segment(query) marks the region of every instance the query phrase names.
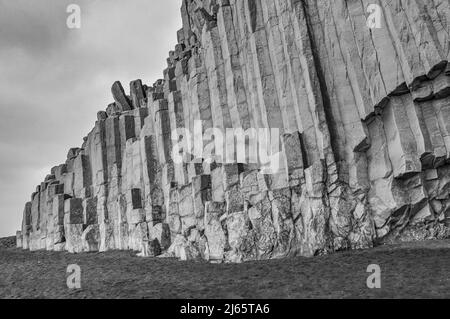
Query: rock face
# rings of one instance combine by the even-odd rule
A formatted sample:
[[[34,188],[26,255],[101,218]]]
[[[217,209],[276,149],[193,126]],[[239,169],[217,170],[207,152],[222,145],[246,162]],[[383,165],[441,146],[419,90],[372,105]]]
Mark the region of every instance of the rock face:
[[[65,250],[75,252],[118,249],[139,251],[141,256],[164,256],[225,262],[271,259],[297,255],[310,256],[342,250],[368,248],[380,243],[441,238],[450,236],[450,127],[449,2],[441,0],[408,1],[398,0],[379,0],[380,28],[370,29],[367,24],[369,1],[349,0],[183,0],[181,8],[183,27],[178,33],[178,45],[169,55],[163,79],[148,88],[139,80],[131,82],[128,97],[119,81],[111,89],[115,101],[100,116],[81,148],[70,149],[66,163],[55,167],[24,206],[22,230],[17,234],[18,245],[26,249]],[[270,147],[279,146],[272,155],[278,153],[275,169],[267,171],[267,160],[252,161],[252,129],[276,128]],[[241,139],[249,151],[235,161],[224,161],[218,131],[235,133],[226,145]],[[200,152],[184,152],[191,144],[200,145]],[[202,155],[202,141],[214,160]]]

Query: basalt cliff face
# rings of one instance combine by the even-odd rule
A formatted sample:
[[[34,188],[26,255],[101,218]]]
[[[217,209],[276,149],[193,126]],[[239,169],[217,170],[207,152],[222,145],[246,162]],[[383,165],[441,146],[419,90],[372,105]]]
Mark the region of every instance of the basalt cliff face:
[[[135,249],[141,256],[162,256],[225,262],[237,262],[295,256],[312,256],[340,250],[369,248],[375,245],[399,241],[447,238],[450,234],[450,92],[449,38],[450,8],[448,0],[183,0],[181,8],[183,27],[178,33],[178,44],[168,57],[164,78],[150,87],[138,80],[131,83],[129,97],[118,81],[111,87],[115,102],[98,114],[98,120],[81,147],[69,150],[66,163],[55,167],[25,205],[22,229],[17,235],[18,245],[24,249],[80,252]],[[267,175],[258,164],[245,162],[175,161],[173,131],[185,128],[194,133],[195,120],[202,120],[201,133],[194,136],[194,144],[211,128],[245,130],[256,128],[279,128],[280,169]],[[380,24],[375,28],[368,28],[369,5]]]

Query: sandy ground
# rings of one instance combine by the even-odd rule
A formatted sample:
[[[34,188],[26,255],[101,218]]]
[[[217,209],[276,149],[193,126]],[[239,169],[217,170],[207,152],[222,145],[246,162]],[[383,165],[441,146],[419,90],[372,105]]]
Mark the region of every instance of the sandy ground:
[[[14,248],[14,239],[0,239],[0,298],[195,298],[339,298],[450,298],[450,241],[436,241],[396,245],[388,247],[379,247],[372,250],[339,253],[327,256],[311,258],[295,258],[263,262],[253,262],[241,264],[211,264],[200,262],[183,262],[171,259],[160,259],[156,258],[144,259],[136,257],[133,252],[114,252],[73,255],[66,253],[24,251]],[[71,290],[67,289],[67,267],[70,263],[81,266],[81,290]],[[369,264],[378,264],[381,268],[381,289],[368,289],[366,283],[368,275],[367,268]]]

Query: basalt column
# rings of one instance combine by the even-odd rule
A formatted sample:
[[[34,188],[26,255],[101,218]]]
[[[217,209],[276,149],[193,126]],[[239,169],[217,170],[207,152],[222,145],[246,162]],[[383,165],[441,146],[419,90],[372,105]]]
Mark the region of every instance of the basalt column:
[[[66,251],[76,253],[117,249],[137,251],[140,256],[176,257],[184,260],[199,259],[215,262],[238,262],[298,256],[313,256],[342,250],[368,248],[384,243],[443,238],[450,236],[450,91],[449,40],[450,7],[448,1],[364,0],[181,0],[182,28],[177,32],[178,43],[167,59],[167,67],[154,85],[144,85],[141,80],[131,81],[129,95],[119,81],[111,87],[113,103],[98,113],[97,122],[80,147],[69,150],[66,163],[55,167],[37,188],[24,208],[21,230],[17,233],[18,245],[24,249]],[[377,28],[369,28],[367,7],[376,4]]]

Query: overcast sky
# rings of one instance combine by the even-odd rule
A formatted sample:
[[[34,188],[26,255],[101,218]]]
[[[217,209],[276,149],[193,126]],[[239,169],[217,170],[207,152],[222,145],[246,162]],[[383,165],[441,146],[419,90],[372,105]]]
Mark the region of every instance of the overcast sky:
[[[94,125],[97,112],[105,109],[112,100],[110,89],[114,80],[120,80],[128,92],[130,80],[141,78],[144,83],[151,84],[161,77],[169,52],[176,45],[176,32],[181,26],[180,7],[181,1],[174,0],[0,0],[0,216],[0,237],[12,235],[20,228],[24,203],[30,200],[31,194],[54,166],[64,162],[69,148],[81,146],[83,137],[87,135]],[[71,3],[81,6],[81,29],[68,29],[66,23],[67,17],[66,8]]]

